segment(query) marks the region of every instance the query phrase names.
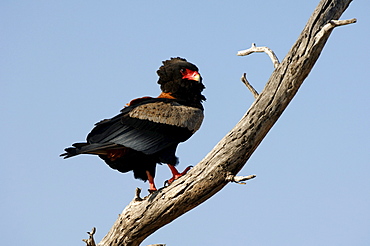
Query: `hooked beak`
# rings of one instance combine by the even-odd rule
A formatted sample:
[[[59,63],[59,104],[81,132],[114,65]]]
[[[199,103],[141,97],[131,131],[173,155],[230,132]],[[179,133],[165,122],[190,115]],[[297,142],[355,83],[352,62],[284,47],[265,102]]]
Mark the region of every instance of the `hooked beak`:
[[[183,69],[181,72],[183,76],[182,79],[194,80],[195,81],[200,82],[201,77],[199,73],[197,71],[193,71],[189,69]]]

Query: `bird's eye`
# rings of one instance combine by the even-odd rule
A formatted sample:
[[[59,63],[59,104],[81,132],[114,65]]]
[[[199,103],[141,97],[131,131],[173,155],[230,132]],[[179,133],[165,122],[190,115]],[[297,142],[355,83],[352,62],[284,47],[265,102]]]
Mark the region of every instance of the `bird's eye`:
[[[180,72],[183,74],[185,71],[186,70],[182,68],[181,70],[180,68]]]

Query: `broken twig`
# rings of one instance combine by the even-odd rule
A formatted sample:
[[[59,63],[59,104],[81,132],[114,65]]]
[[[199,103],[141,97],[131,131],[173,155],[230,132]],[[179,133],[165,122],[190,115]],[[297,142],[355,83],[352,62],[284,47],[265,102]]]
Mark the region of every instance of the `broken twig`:
[[[334,28],[338,26],[346,25],[354,23],[358,22],[357,21],[357,19],[355,18],[352,19],[344,20],[333,20],[329,21],[326,25],[325,24],[322,28],[315,36],[315,43],[317,43],[324,35],[328,33]]]
[[[245,182],[241,182],[244,181],[249,180],[255,178],[256,176],[256,175],[240,176],[236,176],[231,174],[225,179],[230,182],[234,182],[240,184],[246,184]]]
[[[91,232],[87,232],[89,235],[89,239],[83,239],[82,242],[83,240],[86,244],[86,246],[96,246],[93,236],[95,234],[96,230],[96,229],[97,228],[93,227]]]
[[[141,189],[137,187],[135,193],[135,195],[134,200],[136,201],[140,201],[144,200],[140,197]]]
[[[241,78],[241,80],[247,87],[252,93],[255,99],[257,99],[259,95],[259,94],[249,82],[246,77],[246,73],[245,72]]]
[[[272,61],[274,65],[274,68],[276,68],[280,63],[277,57],[273,51],[270,48],[266,47],[256,47],[256,44],[254,43],[253,42],[251,48],[244,50],[238,52],[237,55],[240,56],[244,56],[257,52],[263,52],[267,54],[270,58]]]

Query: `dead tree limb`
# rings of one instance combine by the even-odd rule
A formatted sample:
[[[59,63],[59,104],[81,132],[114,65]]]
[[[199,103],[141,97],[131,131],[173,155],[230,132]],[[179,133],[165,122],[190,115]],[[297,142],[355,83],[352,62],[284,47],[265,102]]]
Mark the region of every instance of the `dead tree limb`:
[[[245,50],[239,51],[238,51],[237,55],[240,56],[244,56],[257,52],[263,52],[267,54],[270,58],[274,65],[274,68],[278,68],[277,67],[280,63],[277,57],[273,51],[270,48],[266,47],[257,47],[255,43],[252,43],[252,44],[251,48]]]
[[[94,239],[94,237],[93,237],[96,231],[96,229],[97,228],[93,227],[91,232],[87,232],[89,235],[89,239],[83,239],[82,242],[83,240],[86,244],[86,246],[96,246]]]
[[[300,36],[289,52],[272,74],[264,89],[243,117],[231,131],[221,140],[207,156],[186,175],[177,180],[172,184],[142,199],[137,199],[138,194],[123,211],[109,232],[98,245],[103,246],[116,246],[120,245],[131,246],[139,245],[145,238],[163,226],[169,223],[181,215],[194,208],[212,196],[230,182],[239,179],[234,177],[242,168],[268,132],[278,119],[294,96],[316,62],[331,32],[335,26],[336,21],[348,6],[351,0],[322,0],[308,21]]]
[[[239,51],[238,51],[237,55],[240,56],[246,56],[256,52],[263,52],[267,54],[270,58],[274,65],[275,70],[280,63],[277,57],[273,51],[270,48],[266,47],[257,47],[255,43],[252,43],[252,44],[251,48],[245,50]],[[244,73],[241,78],[241,80],[247,87],[250,90],[256,100],[258,98],[259,94],[249,82],[247,79],[246,74],[247,73]]]
[[[259,94],[249,82],[246,77],[246,73],[244,73],[241,78],[241,80],[247,87],[253,95],[255,99],[257,99],[259,95]]]

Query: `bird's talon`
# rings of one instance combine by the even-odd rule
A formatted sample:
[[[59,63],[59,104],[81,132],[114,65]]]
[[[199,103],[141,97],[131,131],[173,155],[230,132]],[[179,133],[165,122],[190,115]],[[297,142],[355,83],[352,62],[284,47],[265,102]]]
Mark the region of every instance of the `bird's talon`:
[[[176,169],[172,166],[170,166],[171,169],[173,173],[173,177],[168,180],[167,179],[164,183],[164,186],[168,186],[174,182],[176,180],[187,173],[193,166],[189,166],[181,173],[178,172],[177,169]]]

